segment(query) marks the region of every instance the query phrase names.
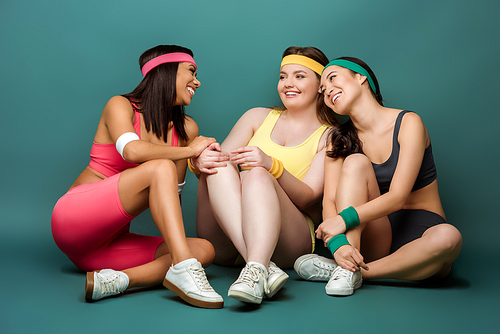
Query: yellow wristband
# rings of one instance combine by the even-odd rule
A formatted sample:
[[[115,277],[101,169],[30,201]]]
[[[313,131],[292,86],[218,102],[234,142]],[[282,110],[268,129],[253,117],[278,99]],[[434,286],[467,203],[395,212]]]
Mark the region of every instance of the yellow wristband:
[[[188,158],[188,167],[190,171],[196,175],[200,175],[202,173],[196,169],[193,165],[190,158],[189,160]]]
[[[279,160],[273,157],[271,157],[273,161],[273,163],[271,168],[269,171],[276,179],[280,178],[282,175],[284,170],[283,163]]]

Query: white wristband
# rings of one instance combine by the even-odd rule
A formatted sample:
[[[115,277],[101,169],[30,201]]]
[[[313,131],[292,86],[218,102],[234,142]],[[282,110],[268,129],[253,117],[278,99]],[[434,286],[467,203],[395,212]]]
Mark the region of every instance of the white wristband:
[[[122,157],[123,159],[123,152],[124,148],[129,142],[137,140],[140,140],[139,136],[136,133],[132,132],[126,132],[119,137],[116,142],[116,148],[118,152]]]

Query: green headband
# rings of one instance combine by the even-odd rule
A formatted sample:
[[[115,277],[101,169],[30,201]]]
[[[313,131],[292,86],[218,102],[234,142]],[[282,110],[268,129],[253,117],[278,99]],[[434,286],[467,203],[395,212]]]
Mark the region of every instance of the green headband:
[[[377,91],[374,83],[371,77],[367,71],[366,69],[365,69],[361,66],[353,62],[343,59],[335,59],[328,64],[324,67],[323,72],[327,67],[335,65],[343,67],[367,77],[370,87],[374,93],[377,93]]]

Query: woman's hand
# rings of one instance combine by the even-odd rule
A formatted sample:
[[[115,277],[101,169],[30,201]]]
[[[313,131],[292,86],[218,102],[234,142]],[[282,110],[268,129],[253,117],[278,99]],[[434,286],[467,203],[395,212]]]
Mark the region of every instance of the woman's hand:
[[[242,167],[262,167],[269,171],[272,167],[273,161],[271,157],[265,154],[260,148],[253,146],[245,146],[231,151],[232,156],[231,161],[238,165]]]
[[[346,227],[345,223],[343,219],[340,215],[336,215],[328,218],[322,222],[319,226],[316,231],[316,237],[323,240],[326,247],[331,238],[339,234],[342,234],[346,232]]]
[[[227,161],[231,158],[227,152],[222,152],[219,143],[215,142],[210,145],[197,157],[191,159],[193,166],[198,170],[203,173],[210,174],[215,174],[218,172],[216,168],[219,167],[226,167],[227,165],[226,161]]]
[[[193,155],[194,157],[198,157],[205,149],[211,145],[211,144],[216,143],[216,139],[202,136],[198,136],[191,141],[188,146],[190,148],[193,150]]]
[[[368,266],[364,262],[364,257],[360,254],[359,250],[355,248],[350,245],[345,245],[338,248],[334,254],[334,258],[338,265],[345,269],[353,272],[358,271],[362,268],[362,269],[369,270]]]

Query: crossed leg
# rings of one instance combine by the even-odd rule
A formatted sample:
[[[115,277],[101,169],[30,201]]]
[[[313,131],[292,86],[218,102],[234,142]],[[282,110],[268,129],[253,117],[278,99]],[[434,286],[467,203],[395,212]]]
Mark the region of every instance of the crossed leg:
[[[389,254],[392,236],[390,224],[386,216],[375,221],[363,224],[346,232],[346,236],[350,243],[362,253],[369,267],[369,271],[363,271],[363,279],[381,279],[386,278],[406,280],[421,280],[434,276],[443,277],[448,274],[454,261],[459,255],[462,244],[462,236],[456,228],[448,224],[440,224],[427,229],[421,237],[403,246],[393,253]],[[356,206],[367,202],[380,195],[371,163],[364,155],[356,154],[350,156],[345,160],[337,192],[337,207],[340,211],[350,205]]]

